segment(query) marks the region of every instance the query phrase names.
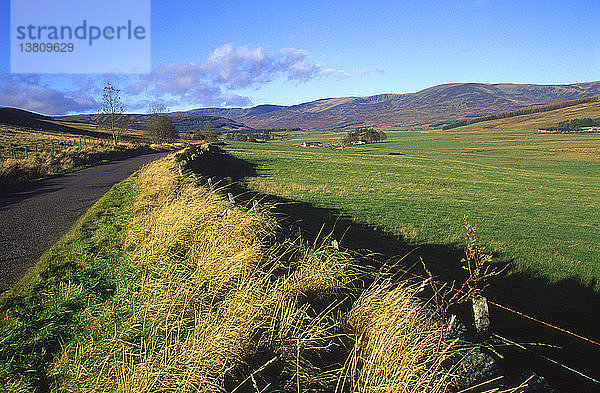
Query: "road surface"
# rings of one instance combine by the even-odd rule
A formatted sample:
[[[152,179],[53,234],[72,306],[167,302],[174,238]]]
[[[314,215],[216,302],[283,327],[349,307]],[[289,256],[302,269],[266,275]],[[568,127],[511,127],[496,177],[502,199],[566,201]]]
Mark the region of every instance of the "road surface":
[[[44,252],[60,239],[83,214],[105,193],[115,184],[126,178],[144,165],[169,153],[154,153],[99,165],[62,176],[24,185],[0,195],[0,292],[7,290],[19,280],[30,267],[34,265]]]

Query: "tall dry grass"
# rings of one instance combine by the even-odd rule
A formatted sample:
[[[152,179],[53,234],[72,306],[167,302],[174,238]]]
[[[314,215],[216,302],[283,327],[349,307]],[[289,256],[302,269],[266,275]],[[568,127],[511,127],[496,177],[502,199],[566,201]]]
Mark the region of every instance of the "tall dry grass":
[[[348,321],[356,338],[354,347],[346,367],[352,392],[442,392],[455,385],[457,381],[453,372],[440,364],[455,355],[455,344],[451,339],[438,348],[442,324],[432,316],[432,312],[420,301],[415,298],[415,287],[407,286],[393,286],[388,282],[373,285],[363,293],[349,313]]]
[[[30,180],[63,173],[78,167],[90,165],[94,165],[106,160],[110,160],[119,159],[138,154],[148,153],[154,151],[151,147],[138,144],[123,143],[118,146],[109,144],[84,147],[77,146],[73,146],[66,149],[58,150],[53,154],[45,151],[37,154],[30,153],[29,158],[6,158],[0,160],[0,185],[4,186],[22,183]]]
[[[439,328],[410,288],[376,285],[364,290],[357,283],[357,272],[349,255],[337,250],[326,241],[311,246],[283,236],[277,223],[268,212],[227,205],[222,197],[178,175],[175,154],[144,168],[133,182],[134,202],[130,211],[123,213],[127,218],[123,235],[124,259],[114,263],[125,266],[113,298],[100,306],[89,310],[89,334],[66,344],[52,371],[56,381],[55,390],[63,392],[89,391],[106,392],[186,391],[193,392],[307,391],[390,392],[445,391],[451,387],[451,373],[440,365],[449,355],[453,343],[445,343],[437,350]]]

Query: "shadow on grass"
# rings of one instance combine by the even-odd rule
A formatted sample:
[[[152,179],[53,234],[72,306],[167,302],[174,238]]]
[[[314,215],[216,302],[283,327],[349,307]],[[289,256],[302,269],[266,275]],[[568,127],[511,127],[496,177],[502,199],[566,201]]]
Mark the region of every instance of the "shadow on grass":
[[[359,263],[379,267],[381,262],[393,263],[406,256],[398,266],[402,269],[409,269],[413,274],[424,275],[421,259],[440,280],[451,282],[464,276],[464,271],[460,267],[460,261],[464,254],[462,246],[455,244],[413,244],[400,236],[379,228],[357,222],[339,210],[318,207],[311,204],[256,192],[244,187],[244,179],[257,175],[256,168],[251,164],[224,154],[210,154],[188,163],[186,168],[205,178],[212,178],[216,188],[223,193],[230,192],[235,195],[236,202],[250,206],[252,200],[258,200],[261,205],[270,205],[282,224],[308,241],[314,241],[317,234],[331,234],[343,246],[366,255],[370,254],[372,258],[359,258]],[[586,288],[576,278],[553,283],[529,273],[508,273],[494,280],[484,293],[488,299],[594,340],[600,341],[600,295],[593,290],[593,284]],[[549,344],[558,348],[541,345],[529,346],[530,349],[559,361],[596,379],[600,378],[600,347],[490,305],[492,332],[520,343]],[[516,378],[526,369],[531,368],[544,377],[561,392],[591,391],[600,387],[536,356],[513,347],[499,346],[495,349],[505,358],[500,362],[509,377]],[[454,310],[467,325],[473,320],[467,305]],[[496,255],[494,260],[510,264],[509,257]],[[408,275],[398,271],[399,277]]]

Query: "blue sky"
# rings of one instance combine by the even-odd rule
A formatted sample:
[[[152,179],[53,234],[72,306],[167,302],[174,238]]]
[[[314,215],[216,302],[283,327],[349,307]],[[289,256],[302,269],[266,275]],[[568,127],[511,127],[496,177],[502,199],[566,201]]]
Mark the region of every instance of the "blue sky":
[[[245,106],[269,103],[288,105],[325,97],[370,95],[384,93],[410,93],[441,83],[458,82],[563,84],[600,80],[600,0],[546,1],[476,0],[436,1],[235,1],[152,1],[152,72],[148,75],[103,75],[9,74],[9,0],[0,0],[0,105],[15,106],[50,114],[96,111],[103,82],[109,78],[122,91],[127,110],[143,112],[150,101],[163,100],[171,111],[206,106]]]

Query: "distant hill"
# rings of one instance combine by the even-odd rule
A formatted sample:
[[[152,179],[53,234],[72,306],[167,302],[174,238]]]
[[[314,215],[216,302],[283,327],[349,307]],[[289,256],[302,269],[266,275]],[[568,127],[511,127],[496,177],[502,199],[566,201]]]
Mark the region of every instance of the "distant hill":
[[[459,129],[462,131],[468,131],[470,130],[479,132],[486,131],[520,130],[521,131],[536,131],[537,129],[557,126],[559,122],[569,119],[584,118],[600,118],[600,100],[593,102],[589,102],[545,112],[523,115],[507,118],[492,120],[473,124]]]
[[[170,114],[176,128],[180,132],[188,132],[203,129],[214,129],[220,132],[228,132],[232,131],[241,132],[246,132],[254,130],[239,122],[220,116],[215,116],[194,114],[190,114],[186,112],[175,112]]]
[[[464,118],[465,116],[510,111],[522,108],[587,97],[600,94],[600,81],[565,85],[504,84],[462,83],[443,84],[425,89],[415,93],[403,94],[383,94],[366,97],[354,97],[326,98],[291,106],[261,105],[250,108],[201,108],[184,112],[191,116],[200,115],[220,116],[232,119],[254,128],[273,128],[290,127],[340,129],[351,127],[371,125],[380,126],[411,125],[422,125]]]
[[[90,114],[85,114],[51,117],[16,108],[0,107],[0,125],[15,127],[23,127],[39,131],[99,137],[107,137],[107,130],[99,128],[97,124],[108,124],[108,115]],[[253,129],[233,120],[218,116],[200,115],[191,115],[187,112],[177,112],[169,114],[179,132],[189,132],[200,129],[213,129],[219,132],[238,132],[245,133],[254,131]],[[134,139],[144,139],[143,134],[149,115],[145,114],[125,114],[118,117],[127,117],[133,121],[127,136]]]
[[[23,127],[53,132],[64,133],[76,135],[83,135],[101,137],[106,135],[103,133],[79,127],[79,124],[75,124],[60,121],[55,118],[35,113],[20,109],[7,107],[0,107],[0,125]]]
[[[221,132],[237,131],[240,132],[251,131],[252,129],[239,122],[220,116],[205,115],[190,113],[194,111],[189,111],[185,112],[174,112],[169,114],[173,121],[178,132],[189,132],[194,130],[211,128]],[[108,115],[90,114],[81,114],[79,115],[62,116],[54,118],[59,120],[77,123],[95,124],[97,122],[104,122]],[[133,120],[133,128],[139,130],[143,130],[150,115],[146,114],[126,114],[118,116],[126,116]]]
[[[209,128],[224,132],[251,132],[255,129],[276,128],[304,128],[340,130],[362,126],[399,126],[428,125],[484,115],[594,96],[600,94],[600,81],[575,84],[562,85],[455,83],[439,85],[410,94],[383,94],[365,97],[326,98],[290,106],[272,105],[261,105],[250,108],[201,108],[169,114],[175,123],[177,129],[183,132]],[[41,127],[53,127],[59,130],[68,127],[94,130],[92,126],[102,115],[90,114],[50,117],[10,108],[0,108],[0,123]],[[143,130],[148,114],[132,114],[135,129]]]

